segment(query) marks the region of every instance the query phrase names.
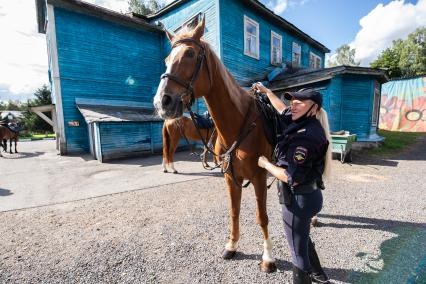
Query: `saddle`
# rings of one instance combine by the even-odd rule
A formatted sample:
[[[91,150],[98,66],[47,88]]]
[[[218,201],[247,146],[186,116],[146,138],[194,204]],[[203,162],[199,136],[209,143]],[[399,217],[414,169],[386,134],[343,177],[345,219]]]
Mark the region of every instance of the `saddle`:
[[[201,114],[194,113],[194,119],[195,119],[194,123],[201,129],[210,129],[214,127],[214,124],[212,119],[209,113],[207,112],[206,111],[204,115],[199,115]]]
[[[19,133],[21,129],[18,124],[9,122],[10,123],[7,123],[3,121],[1,121],[0,124],[0,126],[3,126],[7,128],[11,131],[15,133]]]
[[[268,98],[265,94],[256,92],[255,95],[257,108],[260,114],[261,119],[266,138],[271,146],[275,148],[277,141],[277,136],[281,134],[285,128],[279,114],[272,105]]]

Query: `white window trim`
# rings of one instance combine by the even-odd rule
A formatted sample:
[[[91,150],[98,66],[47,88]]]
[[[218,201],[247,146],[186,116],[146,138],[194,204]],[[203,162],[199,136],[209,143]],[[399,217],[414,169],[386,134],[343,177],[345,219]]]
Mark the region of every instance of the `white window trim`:
[[[322,58],[314,53],[312,52],[310,52],[309,62],[309,66],[311,62],[311,56],[315,58],[319,59],[320,63],[318,67],[315,68],[317,69],[321,68],[322,64]]]
[[[191,22],[195,19],[198,18],[198,22],[200,22],[202,18],[202,16],[203,14],[200,12],[196,14],[190,17],[190,18],[183,22],[183,24],[182,24],[174,30],[174,32],[175,34],[179,32],[181,29],[185,27]]]
[[[294,46],[295,44],[298,46],[299,46],[300,51],[298,61],[297,65],[298,64],[299,67],[301,64],[301,60],[302,54],[301,45],[296,42],[292,42],[292,51],[291,55],[292,57],[291,62],[293,63]]]
[[[260,52],[259,43],[259,24],[255,21],[244,15],[244,54],[248,56],[259,60],[260,56],[259,57]],[[257,54],[253,54],[246,51],[246,34],[247,36],[246,27],[246,23],[250,23],[256,26],[256,46]]]
[[[277,33],[276,33],[273,31],[271,31],[271,64],[274,65],[281,65],[282,63],[282,36]],[[279,55],[280,62],[273,62],[273,39],[274,37],[278,39],[279,39],[280,44],[279,47],[280,57]]]

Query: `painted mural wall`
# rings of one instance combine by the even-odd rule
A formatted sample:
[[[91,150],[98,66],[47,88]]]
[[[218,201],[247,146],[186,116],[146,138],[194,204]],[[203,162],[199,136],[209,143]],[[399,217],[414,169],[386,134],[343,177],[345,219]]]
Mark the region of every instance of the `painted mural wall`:
[[[426,76],[407,80],[402,80],[390,81],[382,86],[382,91],[380,113],[379,128],[385,130],[407,132],[426,132]]]

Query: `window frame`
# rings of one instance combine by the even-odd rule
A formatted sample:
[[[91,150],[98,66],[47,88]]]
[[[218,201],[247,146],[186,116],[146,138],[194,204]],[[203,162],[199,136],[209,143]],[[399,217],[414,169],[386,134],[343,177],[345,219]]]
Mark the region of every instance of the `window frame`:
[[[248,17],[249,16],[244,15],[244,26],[243,24],[244,30],[244,51],[243,49],[244,55],[254,58],[258,60],[260,59],[260,53],[259,34],[259,23]],[[255,26],[256,26],[256,48],[257,54],[253,54],[248,51],[247,50],[246,42],[247,34],[248,34],[246,30],[247,25],[245,24],[249,23]]]
[[[302,46],[296,42],[293,41],[292,44],[292,66],[294,66],[294,62],[295,46],[296,45],[298,46],[300,51],[298,52],[299,56],[297,66],[301,66],[302,49]]]
[[[191,17],[187,20],[183,22],[180,26],[173,31],[174,33],[175,34],[176,34],[185,27],[186,27],[192,22],[196,19],[197,19],[197,26],[200,21],[201,21],[202,17],[202,13],[200,12]]]
[[[271,65],[278,66],[280,66],[283,62],[282,45],[282,36],[279,34],[271,30],[271,48],[270,52],[271,58]],[[274,62],[273,51],[273,41],[274,37],[278,39],[279,39],[279,58],[280,62]]]
[[[316,54],[312,52],[310,52],[309,59],[309,67],[311,67],[311,57],[313,57],[314,61],[314,65],[316,65],[316,60],[319,59],[319,66],[315,67],[312,68],[315,69],[320,69],[322,65],[322,58]]]
[[[380,118],[379,119],[380,113],[381,91],[381,87],[380,83],[376,80],[375,79],[374,86],[373,100],[372,111],[372,119],[371,123],[372,127],[378,127]]]

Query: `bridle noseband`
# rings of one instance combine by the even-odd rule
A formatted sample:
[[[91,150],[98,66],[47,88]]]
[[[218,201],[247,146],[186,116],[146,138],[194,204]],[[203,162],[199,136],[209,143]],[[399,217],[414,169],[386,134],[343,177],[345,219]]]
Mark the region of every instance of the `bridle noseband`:
[[[205,48],[202,44],[191,38],[186,38],[184,39],[178,40],[172,45],[172,49],[178,45],[182,43],[189,43],[187,42],[193,43],[199,47],[200,51],[197,57],[197,60],[195,70],[190,81],[187,82],[179,77],[170,73],[165,73],[161,75],[160,79],[165,79],[167,78],[172,80],[177,83],[186,88],[186,90],[182,93],[181,98],[183,103],[185,97],[190,96],[190,103],[185,105],[189,111],[195,100],[195,96],[193,86],[199,74],[204,60],[206,56]]]

